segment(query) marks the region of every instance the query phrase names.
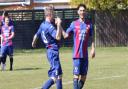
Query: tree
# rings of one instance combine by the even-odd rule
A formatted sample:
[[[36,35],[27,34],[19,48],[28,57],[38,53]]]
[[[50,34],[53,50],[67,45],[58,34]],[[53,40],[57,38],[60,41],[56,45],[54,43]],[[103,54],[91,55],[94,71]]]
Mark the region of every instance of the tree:
[[[71,4],[73,7],[81,3],[85,4],[86,5],[88,9],[100,10],[111,9],[127,9],[128,7],[128,0],[71,0]]]

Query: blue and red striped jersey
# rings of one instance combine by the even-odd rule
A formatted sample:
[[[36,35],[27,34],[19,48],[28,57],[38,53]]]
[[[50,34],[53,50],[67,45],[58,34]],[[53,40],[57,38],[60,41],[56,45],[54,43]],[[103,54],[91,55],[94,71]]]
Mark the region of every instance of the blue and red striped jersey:
[[[9,26],[7,26],[3,25],[1,29],[2,43],[1,42],[2,46],[9,46],[14,45],[12,43],[12,39],[6,39],[12,34],[10,33],[14,32],[14,26],[13,25]]]
[[[86,22],[80,22],[79,18],[78,20],[72,22],[70,26],[67,30],[66,33],[70,34],[69,35],[69,37],[71,33],[75,34],[73,36],[74,43],[73,50],[73,58],[83,58],[88,57],[88,49],[87,51],[88,47],[88,44],[89,36],[92,36],[92,30],[93,32],[92,26],[93,25],[89,22],[84,21]],[[90,25],[90,29],[87,29],[87,25]]]

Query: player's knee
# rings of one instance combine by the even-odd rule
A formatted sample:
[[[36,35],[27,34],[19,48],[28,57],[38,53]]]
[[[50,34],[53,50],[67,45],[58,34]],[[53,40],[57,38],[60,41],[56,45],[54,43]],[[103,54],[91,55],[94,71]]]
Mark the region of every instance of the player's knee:
[[[54,82],[55,83],[56,82],[56,78],[55,77],[51,77],[51,78]]]
[[[1,59],[1,61],[4,65],[6,61],[6,56],[2,56]]]
[[[62,75],[60,75],[56,77],[51,77],[51,78],[54,82],[54,84],[57,80],[62,79]]]
[[[74,75],[74,78],[77,79],[79,78],[79,75]]]
[[[9,58],[12,59],[13,59],[13,55],[10,55]]]
[[[58,75],[60,76],[57,76],[57,79],[62,79],[62,75]]]
[[[1,55],[1,58],[5,58],[7,56],[5,55]]]

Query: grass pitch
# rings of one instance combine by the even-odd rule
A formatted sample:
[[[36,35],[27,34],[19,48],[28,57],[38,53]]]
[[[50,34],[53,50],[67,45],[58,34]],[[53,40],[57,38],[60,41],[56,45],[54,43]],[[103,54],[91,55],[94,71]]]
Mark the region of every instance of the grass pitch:
[[[83,89],[128,89],[128,48],[126,47],[111,47],[107,48],[96,48],[96,58],[94,59],[89,59],[89,68],[87,80],[85,85]],[[9,59],[7,59],[6,70],[7,71],[0,71],[0,89],[40,89],[40,88],[44,82],[48,79],[47,72],[48,68],[49,70],[49,65],[47,61],[45,50],[46,49],[35,49],[31,50],[16,50],[14,56],[14,71],[9,71]],[[72,84],[72,77],[73,79],[72,72],[72,49],[70,48],[61,48],[60,51],[60,56],[63,72],[63,89],[73,89]],[[56,89],[56,87],[54,86],[50,89]]]

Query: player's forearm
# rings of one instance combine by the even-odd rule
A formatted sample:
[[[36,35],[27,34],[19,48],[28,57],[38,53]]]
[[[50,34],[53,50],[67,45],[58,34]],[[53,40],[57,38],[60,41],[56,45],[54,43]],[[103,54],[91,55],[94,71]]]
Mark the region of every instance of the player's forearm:
[[[36,36],[38,35],[34,35],[32,43],[32,47],[35,47],[37,42],[38,37]]]
[[[61,30],[61,25],[59,24],[58,23],[57,27],[56,40],[61,40],[61,35],[62,31]]]
[[[62,28],[62,34],[65,40],[68,36],[68,35]]]
[[[95,48],[95,31],[93,31],[91,39],[92,41],[92,48]]]
[[[96,42],[92,41],[91,48],[94,48],[95,50],[95,43]]]
[[[13,39],[15,34],[14,33],[13,31],[12,33],[8,38],[8,40]]]

